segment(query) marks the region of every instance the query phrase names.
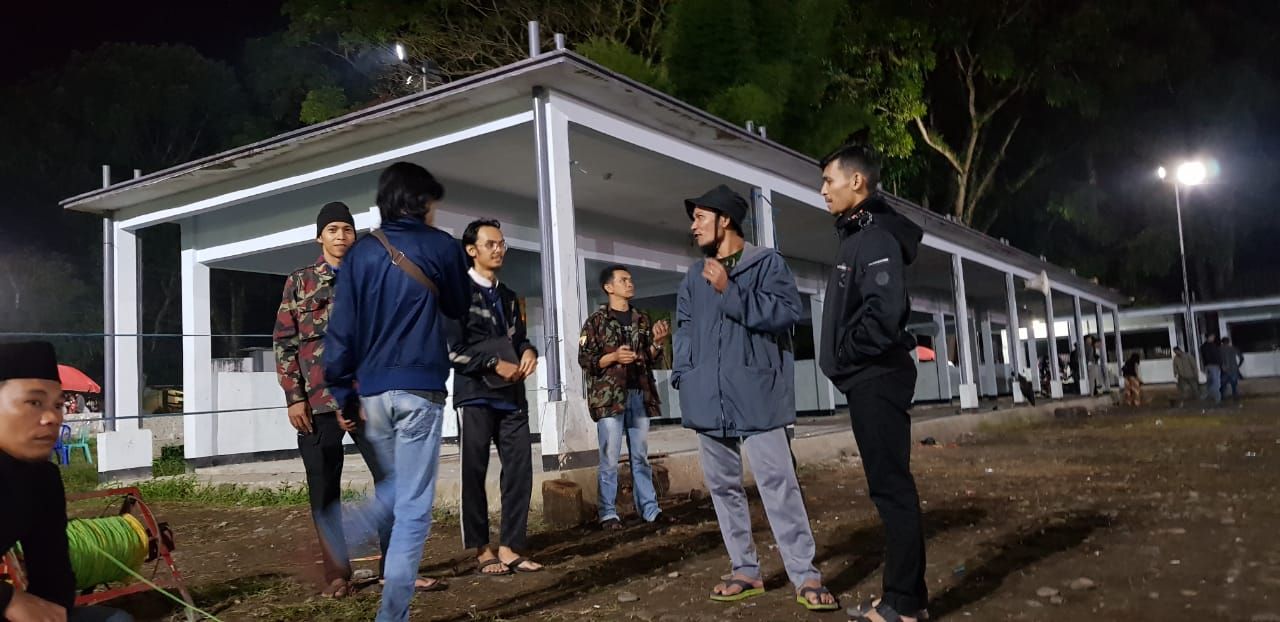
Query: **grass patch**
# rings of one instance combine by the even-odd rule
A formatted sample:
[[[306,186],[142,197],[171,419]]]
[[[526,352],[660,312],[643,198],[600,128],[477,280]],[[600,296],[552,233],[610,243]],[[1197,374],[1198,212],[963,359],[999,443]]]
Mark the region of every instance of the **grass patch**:
[[[232,507],[245,506],[254,507],[304,505],[309,502],[305,486],[283,485],[277,488],[251,488],[247,486],[232,484],[212,484],[202,483],[194,476],[179,476],[144,481],[137,484],[144,498],[150,502],[180,502],[193,503],[215,507]]]
[[[187,474],[187,466],[185,458],[184,446],[180,445],[161,447],[160,457],[153,460],[152,471],[153,477],[160,477]]]

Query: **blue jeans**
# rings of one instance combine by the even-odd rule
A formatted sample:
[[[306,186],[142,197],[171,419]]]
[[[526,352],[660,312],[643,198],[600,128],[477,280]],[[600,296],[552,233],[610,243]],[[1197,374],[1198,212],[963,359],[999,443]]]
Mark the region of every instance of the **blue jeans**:
[[[407,619],[425,543],[430,531],[442,427],[443,404],[431,401],[424,392],[396,390],[360,399],[366,418],[365,436],[385,474],[381,482],[375,483],[375,500],[365,511],[350,512],[353,521],[362,522],[347,533],[351,536],[371,538],[388,520],[393,523],[389,542],[384,557],[384,585],[380,610],[376,618],[377,622],[403,622]]]
[[[620,458],[623,433],[626,432],[636,509],[645,521],[654,521],[660,512],[652,479],[652,470],[647,457],[647,437],[649,422],[642,393],[637,390],[628,391],[626,406],[622,414],[600,419],[597,423],[600,462],[598,472],[599,498],[599,517],[601,522],[619,518],[616,508],[616,500],[618,489],[618,463]]]
[[[1206,381],[1206,399],[1211,399],[1215,405],[1220,404],[1222,399],[1222,371],[1220,366],[1216,365],[1205,365]]]
[[[1226,390],[1228,386],[1231,387],[1231,395],[1233,399],[1238,400],[1240,395],[1238,386],[1240,378],[1240,374],[1237,372],[1235,373],[1223,373],[1222,384],[1222,397],[1226,399]]]

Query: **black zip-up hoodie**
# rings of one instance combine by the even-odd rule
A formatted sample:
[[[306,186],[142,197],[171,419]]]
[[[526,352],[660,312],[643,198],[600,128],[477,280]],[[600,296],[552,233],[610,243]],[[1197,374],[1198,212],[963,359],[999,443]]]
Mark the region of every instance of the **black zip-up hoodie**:
[[[873,194],[856,207],[838,218],[835,225],[840,241],[836,261],[826,290],[821,335],[820,368],[842,392],[848,392],[853,385],[891,373],[915,368],[910,352],[917,342],[905,329],[910,313],[910,303],[905,281],[905,268],[915,260],[923,233],[917,225],[892,210],[879,194]]]

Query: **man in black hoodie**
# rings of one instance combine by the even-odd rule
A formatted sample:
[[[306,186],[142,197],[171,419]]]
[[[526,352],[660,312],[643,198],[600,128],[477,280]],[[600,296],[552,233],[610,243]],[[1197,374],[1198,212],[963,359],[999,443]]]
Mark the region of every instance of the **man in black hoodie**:
[[[886,542],[883,596],[879,603],[868,602],[849,611],[854,620],[874,622],[915,621],[926,605],[925,556],[919,497],[909,466],[911,443],[909,414],[917,373],[911,353],[916,341],[905,329],[911,309],[904,279],[906,266],[915,259],[923,230],[892,210],[876,189],[880,172],[877,156],[867,147],[844,146],[822,160],[823,176],[822,194],[832,214],[837,217],[835,225],[841,243],[825,296],[820,363],[822,371],[848,398],[852,427],[862,460],[870,495],[885,526]]]

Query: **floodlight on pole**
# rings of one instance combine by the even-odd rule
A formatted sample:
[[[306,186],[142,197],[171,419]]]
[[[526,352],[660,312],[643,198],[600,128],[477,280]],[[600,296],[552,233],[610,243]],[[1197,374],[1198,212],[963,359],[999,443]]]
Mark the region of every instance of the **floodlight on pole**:
[[[1203,162],[1197,161],[1188,161],[1180,165],[1177,170],[1178,182],[1185,186],[1194,186],[1203,183],[1207,176],[1207,169]]]
[[[1192,187],[1203,183],[1208,175],[1208,169],[1202,161],[1192,160],[1178,164],[1172,183],[1174,189],[1183,285],[1183,296],[1185,308],[1185,321],[1184,328],[1188,344],[1188,350],[1192,352],[1198,369],[1201,365],[1196,322],[1191,303],[1181,211],[1180,186]],[[1169,172],[1161,165],[1157,170],[1157,176],[1162,180],[1166,180]]]

